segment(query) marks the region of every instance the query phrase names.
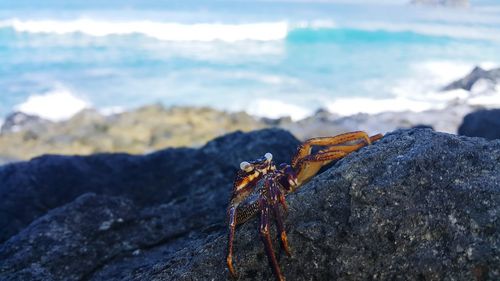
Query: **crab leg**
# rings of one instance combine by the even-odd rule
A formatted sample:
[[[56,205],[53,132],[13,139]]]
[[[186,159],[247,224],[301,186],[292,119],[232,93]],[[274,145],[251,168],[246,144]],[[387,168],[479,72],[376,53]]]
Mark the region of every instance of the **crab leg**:
[[[261,211],[260,233],[261,238],[264,244],[267,256],[269,261],[271,265],[277,280],[280,281],[284,281],[285,279],[279,267],[273,248],[270,235],[269,224],[269,204],[266,199],[264,195],[260,197]]]
[[[353,132],[341,134],[333,137],[322,137],[314,138],[307,140],[299,146],[298,150],[295,156],[292,160],[292,167],[295,167],[298,161],[311,153],[311,148],[314,146],[331,146],[340,144],[356,140],[361,139],[367,144],[371,144],[371,140],[367,133],[362,131],[357,131]]]
[[[232,277],[237,277],[236,272],[233,266],[232,260],[233,254],[233,244],[235,231],[236,223],[236,216],[237,208],[235,207],[231,207],[228,212],[229,220],[229,234],[228,245],[227,264],[228,268]]]
[[[288,213],[288,208],[287,203],[286,203],[284,194],[281,191],[279,194],[279,201],[286,213],[287,211]]]
[[[287,236],[283,222],[278,202],[286,206],[286,202],[284,201],[284,197],[282,193],[278,187],[275,181],[272,181],[268,183],[270,185],[271,205],[275,219],[277,229],[280,234],[282,245],[284,249],[288,256],[292,256],[289,249]]]
[[[288,256],[291,257],[291,253],[289,248],[287,236],[284,226],[282,217],[279,209],[279,205],[274,205],[273,208],[274,216],[275,214],[276,224],[277,228],[280,234],[280,238],[282,243],[283,248]]]
[[[368,144],[364,142],[360,142],[355,144],[349,145],[335,145],[319,151],[316,155],[320,156],[320,157],[316,158],[321,160],[323,158],[328,158],[328,153],[337,151],[344,152],[348,154],[357,150],[367,145]],[[372,136],[369,138],[371,142],[372,143],[382,138],[383,136],[382,134],[379,134]],[[305,161],[311,161],[311,159],[307,159],[311,156],[307,156],[303,159],[306,159]],[[325,155],[322,157],[319,155]],[[337,159],[331,159],[332,161]]]
[[[335,151],[330,151],[307,156],[300,160],[297,164],[295,168],[297,172],[297,179],[299,186],[311,179],[315,175],[316,175],[321,168],[322,167],[332,161],[340,159],[346,156],[348,153],[341,151],[333,150]]]
[[[319,151],[317,154],[310,155],[306,155],[299,159],[294,158],[295,164],[294,168],[297,174],[297,180],[300,186],[301,185],[306,182],[310,179],[325,165],[335,160],[340,159],[344,157],[348,154],[361,148],[372,142],[377,141],[384,136],[380,134],[378,134],[368,138],[369,142],[364,141],[350,145],[334,145]]]
[[[318,151],[318,154],[321,154],[333,151],[342,151],[348,153],[350,153],[359,149],[367,145],[365,142],[360,142],[355,144],[349,145],[335,145],[322,150]],[[380,134],[376,134],[378,135],[370,136],[370,140],[372,143],[378,140],[384,136]]]
[[[377,135],[370,136],[370,141],[373,142],[374,142],[381,139],[382,137],[383,139],[383,134],[375,134]]]

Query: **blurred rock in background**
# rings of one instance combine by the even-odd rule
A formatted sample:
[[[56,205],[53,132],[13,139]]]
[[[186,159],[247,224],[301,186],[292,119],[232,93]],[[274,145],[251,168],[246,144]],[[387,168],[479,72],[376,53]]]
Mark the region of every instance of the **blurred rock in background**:
[[[458,130],[458,134],[473,137],[482,137],[491,140],[496,139],[500,139],[500,109],[493,109],[491,110],[480,110],[466,115],[463,122],[460,126]]]
[[[89,109],[83,111],[66,121],[55,123],[22,113],[16,113],[10,116],[4,124],[0,136],[0,157],[7,159],[28,159],[43,154],[74,154],[83,155],[101,152],[125,152],[137,154],[147,153],[161,148],[186,146],[197,147],[216,137],[235,130],[249,131],[265,127],[265,124],[245,113],[228,113],[208,108],[174,107],[167,109],[159,105],[150,105],[128,112],[107,116],[101,114],[95,110]]]
[[[2,134],[19,132],[20,131],[29,131],[27,130],[33,131],[39,133],[46,129],[46,128],[51,122],[37,116],[28,114],[21,112],[15,112],[9,115],[8,115],[6,119],[0,128],[0,133]]]
[[[388,132],[400,128],[410,128],[423,124],[442,132],[455,133],[466,114],[482,109],[480,106],[472,106],[462,102],[442,109],[419,112],[406,111],[402,112],[386,112],[375,114],[360,113],[349,116],[343,116],[321,109],[311,116],[298,121],[293,121],[289,118],[272,119],[255,117],[242,112],[230,113],[209,108],[181,107],[165,108],[159,105],[146,106],[135,110],[114,115],[106,116],[92,109],[86,109],[68,120],[61,122],[52,122],[17,112],[4,124],[0,139],[0,164],[20,160],[25,160],[44,154],[85,155],[102,152],[123,152],[135,154],[147,153],[167,147],[200,147],[213,138],[234,131],[249,131],[264,128],[275,127],[289,130],[299,141],[314,137],[334,135],[350,131],[366,131],[371,134]]]
[[[479,87],[489,89],[493,89],[496,84],[500,83],[500,68],[496,68],[488,70],[486,70],[478,66],[476,66],[469,74],[464,77],[453,82],[443,88],[444,91],[462,89],[469,91],[473,91],[473,87]]]
[[[469,1],[467,0],[412,0],[410,4],[425,5],[445,6],[454,7],[468,7],[469,5]]]

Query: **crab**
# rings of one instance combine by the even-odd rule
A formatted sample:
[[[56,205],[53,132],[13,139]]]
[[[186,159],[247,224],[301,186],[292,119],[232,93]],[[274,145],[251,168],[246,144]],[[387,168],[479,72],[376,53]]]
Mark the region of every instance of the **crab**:
[[[278,234],[282,247],[289,257],[291,253],[283,220],[281,208],[286,212],[288,208],[284,197],[296,190],[314,177],[322,167],[382,138],[382,133],[370,137],[364,131],[355,131],[331,137],[319,137],[310,139],[299,145],[290,165],[283,163],[277,169],[273,162],[271,153],[266,153],[262,158],[249,162],[245,161],[240,164],[240,169],[237,173],[233,185],[232,193],[227,212],[229,234],[228,241],[227,266],[232,277],[237,278],[236,271],[233,264],[233,244],[236,227],[244,223],[260,213],[260,222],[259,231],[270,265],[277,280],[284,281],[284,276],[281,271],[274,252],[270,235],[270,216],[274,217]],[[320,147],[319,151],[313,153],[313,147]]]

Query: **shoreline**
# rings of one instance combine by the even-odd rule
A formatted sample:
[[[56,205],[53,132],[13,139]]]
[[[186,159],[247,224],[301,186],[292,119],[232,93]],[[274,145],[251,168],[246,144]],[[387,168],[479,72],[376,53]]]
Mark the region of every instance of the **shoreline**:
[[[444,109],[419,112],[406,111],[402,112],[384,112],[376,114],[361,113],[348,116],[341,116],[323,109],[317,111],[309,117],[294,122],[289,116],[275,119],[253,116],[244,112],[231,112],[221,111],[207,107],[165,107],[156,104],[106,116],[93,109],[86,109],[65,121],[54,122],[37,117],[18,113],[17,119],[26,119],[17,125],[5,123],[0,136],[0,165],[18,161],[23,161],[45,154],[86,155],[97,153],[116,153],[145,154],[158,150],[171,147],[200,147],[213,138],[238,130],[245,132],[266,128],[280,128],[288,131],[301,141],[313,137],[334,135],[349,131],[365,131],[371,134],[388,132],[401,128],[409,128],[417,126],[429,126],[438,131],[456,134],[464,116],[471,112],[485,108],[463,104],[451,105]]]
[[[272,118],[260,117],[244,112],[231,112],[205,107],[176,106],[168,107],[159,104],[155,104],[117,113],[105,113],[89,108],[84,109],[67,120],[57,122],[24,113],[16,113],[9,116],[1,127],[0,134],[0,165],[12,162],[27,160],[40,155],[47,154],[83,155],[98,153],[117,153],[144,154],[170,147],[199,147],[219,136],[238,130],[245,132],[266,128],[280,128],[288,131],[301,141],[313,137],[334,135],[349,131],[365,131],[370,134],[385,133],[401,128],[409,128],[422,126],[431,127],[437,131],[456,134],[465,115],[477,110],[499,107],[500,83],[500,68],[487,71],[477,67],[468,75],[442,88],[465,93],[465,98],[449,102],[445,108],[427,110],[419,112],[409,111],[387,111],[375,114],[361,113],[345,116],[330,112],[328,109],[320,109],[308,117],[295,121],[290,117]],[[440,92],[445,96],[454,92]]]

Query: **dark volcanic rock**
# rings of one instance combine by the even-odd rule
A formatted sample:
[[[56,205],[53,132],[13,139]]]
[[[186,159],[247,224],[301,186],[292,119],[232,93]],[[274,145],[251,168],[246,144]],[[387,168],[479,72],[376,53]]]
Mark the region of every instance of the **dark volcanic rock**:
[[[148,255],[148,262],[161,262],[190,242],[187,238],[199,237],[201,233],[223,229],[222,218],[211,219],[210,212],[222,215],[213,205],[196,207],[189,202],[168,204],[140,209],[131,201],[122,197],[111,197],[87,193],[64,206],[50,211],[45,215],[36,220],[20,233],[0,246],[0,280],[86,280],[115,261],[138,256],[145,250],[162,245],[166,248],[156,260],[152,255]],[[107,277],[101,280],[114,279],[119,280],[130,277],[131,271],[137,268],[130,262],[123,268],[117,269],[112,272],[113,277]],[[203,230],[215,222],[219,224]],[[224,209],[225,205],[219,205],[219,209]]]
[[[287,197],[289,209],[285,220],[294,257],[289,258],[275,245],[282,268],[288,280],[496,280],[500,277],[500,141],[461,137],[425,130],[394,131],[375,144],[353,153],[307,184],[298,192]],[[225,265],[226,231],[223,221],[231,177],[223,181],[221,177],[208,177],[203,168],[189,175],[192,179],[172,193],[165,204],[149,206],[152,201],[133,193],[123,192],[128,199],[113,197],[110,191],[84,195],[39,217],[26,228],[0,246],[0,280],[224,280],[229,277]],[[235,264],[242,280],[269,280],[273,278],[258,233],[256,219],[238,227],[235,244]],[[226,137],[216,140],[197,152],[212,158],[215,167],[233,157],[231,149],[241,148],[242,159],[249,159],[247,153],[261,152],[255,142],[261,133],[272,139],[261,140],[262,144],[272,142],[277,151],[286,134],[275,130],[276,138],[269,130],[258,133],[233,135],[234,143]],[[161,187],[167,189],[172,182],[164,180]],[[177,194],[186,194],[185,199],[176,199]],[[296,144],[294,138],[289,138],[291,147]],[[223,156],[215,151],[227,152]]]
[[[489,110],[480,110],[469,114],[465,116],[463,122],[460,126],[458,130],[458,134],[473,137],[481,137],[492,140],[495,139],[500,139],[500,109],[493,109]]]
[[[499,280],[500,273],[500,143],[439,133],[428,130],[408,130],[392,133],[378,143],[346,157],[331,169],[316,178],[296,194],[288,196],[289,210],[286,222],[294,257],[288,258],[279,250],[280,263],[288,280]],[[222,233],[214,241],[203,245],[196,244],[192,247],[179,251],[175,257],[135,276],[135,280],[224,280],[228,275],[224,262],[227,237]],[[238,229],[236,237],[236,264],[241,280],[269,280],[273,278],[254,222],[245,224]]]
[[[1,280],[79,280],[96,267],[114,256],[119,252],[138,248],[140,242],[130,238],[133,234],[130,229],[131,222],[138,219],[139,211],[130,201],[120,198],[100,197],[93,194],[85,194],[66,206],[50,211],[48,214],[37,220],[12,239],[3,244],[0,249],[0,260],[4,261],[0,265]],[[146,237],[149,233],[144,233]]]
[[[461,137],[424,130],[406,130],[389,134],[376,144],[350,155],[305,186],[299,193],[288,196],[289,211],[286,223],[294,256],[289,258],[279,251],[281,265],[288,280],[499,280],[500,273],[500,141],[489,142],[485,140]],[[155,280],[221,280],[228,277],[224,262],[226,238],[223,233],[213,242],[183,250],[166,266],[140,274],[142,279]],[[238,229],[236,248],[236,264],[242,280],[272,280],[272,275],[258,237],[256,223],[248,223]]]
[[[472,72],[463,78],[453,82],[442,89],[445,91],[458,89],[462,89],[470,91],[475,83],[482,79],[494,83],[500,82],[500,68],[493,69],[489,70],[485,70],[479,67],[475,67]]]
[[[70,202],[84,193],[91,192],[104,195],[121,196],[130,199],[139,206],[181,201],[189,201],[195,206],[206,201],[226,205],[236,169],[241,161],[254,159],[263,155],[267,152],[272,152],[276,160],[289,162],[291,156],[295,151],[298,141],[288,132],[277,129],[268,129],[245,134],[238,132],[218,138],[199,149],[178,148],[165,150],[143,156],[134,156],[126,154],[101,154],[90,156],[61,156],[49,155],[36,158],[28,162],[13,164],[0,167],[0,243],[19,231],[35,219],[52,209]],[[220,209],[213,217],[221,218],[224,208]]]

